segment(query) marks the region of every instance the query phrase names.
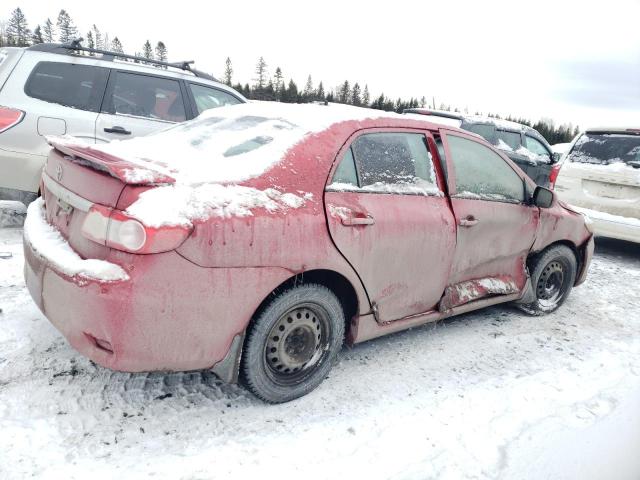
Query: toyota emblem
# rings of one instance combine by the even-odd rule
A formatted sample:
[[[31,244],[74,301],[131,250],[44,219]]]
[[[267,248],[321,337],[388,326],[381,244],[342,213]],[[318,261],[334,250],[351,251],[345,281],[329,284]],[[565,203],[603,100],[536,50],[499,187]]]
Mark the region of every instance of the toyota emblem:
[[[56,168],[56,178],[59,183],[62,179],[63,175],[63,169],[61,164],[58,164]]]

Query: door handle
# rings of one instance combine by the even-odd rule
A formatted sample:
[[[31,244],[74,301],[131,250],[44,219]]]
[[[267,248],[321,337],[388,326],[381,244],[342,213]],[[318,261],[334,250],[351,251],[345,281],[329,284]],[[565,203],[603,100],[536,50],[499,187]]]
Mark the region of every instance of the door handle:
[[[467,217],[459,220],[458,224],[461,226],[466,227],[471,227],[477,225],[479,222],[479,220],[472,216]]]
[[[104,128],[104,132],[109,133],[119,134],[126,135],[130,135],[131,131],[127,130],[124,128],[120,126],[115,126],[108,128]]]
[[[375,219],[370,215],[363,217],[357,217],[351,216],[342,218],[341,223],[346,226],[350,226],[371,225],[375,224]]]

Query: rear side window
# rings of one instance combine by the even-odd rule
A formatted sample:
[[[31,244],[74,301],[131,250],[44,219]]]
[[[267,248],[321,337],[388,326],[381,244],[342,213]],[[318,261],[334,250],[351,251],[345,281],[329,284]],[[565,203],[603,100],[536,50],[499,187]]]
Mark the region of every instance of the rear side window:
[[[521,138],[520,133],[507,131],[503,130],[497,130],[495,133],[498,144],[502,140],[507,146],[513,150],[519,149],[521,145]]]
[[[119,71],[116,75],[113,90],[110,95],[110,113],[129,115],[173,122],[181,122],[186,120],[185,108],[183,99],[178,81],[170,79],[124,72]]]
[[[453,197],[487,200],[502,201],[515,203],[524,202],[524,182],[509,165],[496,153],[482,144],[465,138],[449,135],[447,137],[455,173],[457,193]]]
[[[632,165],[640,165],[640,135],[610,134],[583,134],[576,142],[568,157],[570,161],[574,162],[605,165],[617,163],[626,163]]]
[[[47,62],[40,62],[35,67],[25,87],[25,93],[30,97],[74,108],[95,112],[99,111],[108,76],[108,69],[99,67],[67,63]]]
[[[223,106],[241,103],[240,100],[230,94],[220,90],[196,84],[189,84],[199,114],[206,110]]]
[[[427,147],[425,135],[417,133],[394,133],[390,132],[365,134],[357,138],[344,155],[334,174],[331,185],[332,189],[355,188],[365,191],[384,193],[439,194],[431,157]]]
[[[479,135],[491,143],[495,143],[495,126],[488,124],[466,124],[462,127],[466,130],[470,131]]]

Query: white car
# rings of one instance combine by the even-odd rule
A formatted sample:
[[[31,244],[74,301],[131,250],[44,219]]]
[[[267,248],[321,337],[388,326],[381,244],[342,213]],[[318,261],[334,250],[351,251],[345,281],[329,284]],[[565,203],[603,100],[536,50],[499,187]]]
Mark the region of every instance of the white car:
[[[587,215],[593,222],[596,235],[640,243],[640,128],[618,129],[601,129],[588,130],[576,138],[566,156],[557,180],[555,189],[562,200],[570,205],[576,210]]]
[[[82,47],[78,40],[67,44],[41,44],[26,48],[0,48],[0,200],[18,200],[27,204],[37,196],[42,167],[51,148],[45,139],[47,135],[72,135],[90,143],[98,143],[144,135],[193,118],[208,108],[247,102],[241,94],[211,77],[190,67],[190,62],[168,63],[112,52]]]

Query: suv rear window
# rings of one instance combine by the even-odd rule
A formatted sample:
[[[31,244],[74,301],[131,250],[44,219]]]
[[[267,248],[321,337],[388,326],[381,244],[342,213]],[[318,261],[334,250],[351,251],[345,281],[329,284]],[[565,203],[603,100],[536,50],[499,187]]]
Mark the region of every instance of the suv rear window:
[[[612,134],[584,134],[575,144],[569,155],[569,160],[573,162],[608,165],[614,163],[621,163],[640,162],[640,135]]]
[[[25,87],[25,93],[29,96],[37,99],[83,110],[98,112],[100,107],[108,76],[108,69],[100,67],[67,63],[49,62],[40,62],[35,67]]]

